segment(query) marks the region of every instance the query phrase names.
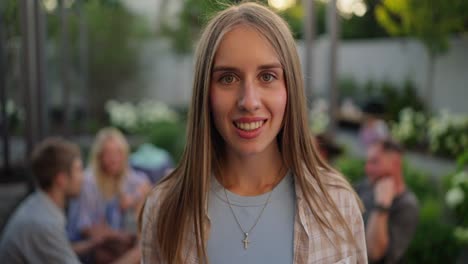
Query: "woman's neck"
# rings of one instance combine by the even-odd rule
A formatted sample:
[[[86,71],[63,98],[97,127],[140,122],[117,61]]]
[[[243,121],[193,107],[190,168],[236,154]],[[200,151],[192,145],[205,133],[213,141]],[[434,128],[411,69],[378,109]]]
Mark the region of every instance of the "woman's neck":
[[[282,158],[277,145],[274,145],[265,150],[264,152],[252,155],[245,156],[230,152],[226,153],[226,155],[221,172],[221,175],[217,176],[222,185],[231,192],[244,196],[253,196],[262,194],[272,190],[281,180],[285,176],[286,170],[283,164]]]

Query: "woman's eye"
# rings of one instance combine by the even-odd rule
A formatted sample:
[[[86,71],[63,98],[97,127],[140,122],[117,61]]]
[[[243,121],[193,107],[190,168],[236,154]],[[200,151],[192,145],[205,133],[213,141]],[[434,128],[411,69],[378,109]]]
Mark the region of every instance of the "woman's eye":
[[[262,74],[261,79],[262,81],[267,82],[272,82],[275,78],[276,77],[271,74],[267,73],[266,74]]]
[[[226,75],[224,76],[220,79],[221,83],[226,84],[230,84],[234,82],[235,81],[235,77],[231,75]]]

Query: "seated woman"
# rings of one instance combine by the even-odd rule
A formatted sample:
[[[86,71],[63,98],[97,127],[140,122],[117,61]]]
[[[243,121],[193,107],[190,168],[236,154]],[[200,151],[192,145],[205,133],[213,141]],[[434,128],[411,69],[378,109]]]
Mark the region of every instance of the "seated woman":
[[[79,197],[71,202],[68,212],[69,223],[67,229],[69,237],[73,242],[89,238],[94,239],[105,236],[107,243],[102,243],[106,250],[97,250],[94,254],[93,260],[101,258],[105,262],[124,252],[135,244],[135,236],[130,231],[136,230],[136,217],[142,204],[143,199],[150,188],[150,183],[145,175],[132,170],[129,166],[128,161],[129,146],[123,134],[114,128],[105,128],[99,132],[93,145],[91,153],[90,166],[86,171],[82,191]]]

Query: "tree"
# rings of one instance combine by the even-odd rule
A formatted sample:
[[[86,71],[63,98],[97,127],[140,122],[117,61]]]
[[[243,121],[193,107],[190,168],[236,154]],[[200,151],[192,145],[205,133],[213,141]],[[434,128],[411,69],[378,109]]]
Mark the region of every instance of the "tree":
[[[85,97],[86,104],[80,106],[81,108],[89,107],[87,112],[91,113],[90,117],[101,122],[105,116],[104,105],[106,100],[115,93],[122,83],[133,80],[139,72],[138,64],[141,40],[149,35],[144,22],[139,17],[128,11],[121,1],[113,0],[85,0],[82,12],[85,16],[87,29],[86,44],[88,48],[86,71],[88,76],[84,93],[77,93]],[[70,70],[75,79],[69,83],[72,90],[79,91],[81,80],[76,80],[77,77],[82,79],[85,73],[79,72],[79,64],[82,54],[80,50],[80,28],[81,18],[76,10],[77,6],[73,5],[68,16],[69,34],[70,38],[68,47]],[[59,16],[52,13],[48,15],[48,33],[52,43],[59,43],[62,25]],[[54,65],[58,56],[53,53],[52,58]]]
[[[104,113],[103,103],[110,95],[115,94],[115,90],[124,82],[131,80],[138,74],[138,61],[141,39],[149,35],[144,21],[127,10],[120,0],[84,0],[79,3],[75,1],[67,10],[69,45],[67,45],[68,69],[72,72],[73,80],[68,83],[72,91],[79,91],[82,72],[78,69],[81,54],[80,49],[80,16],[77,9],[78,4],[83,4],[81,12],[85,14],[87,29],[87,42],[88,52],[86,61],[89,78],[84,100],[91,109],[92,117],[102,118]],[[58,8],[47,10],[47,44],[54,47],[53,52],[47,56],[48,79],[60,79],[60,73],[57,65],[60,58],[59,49],[62,26]],[[20,37],[18,0],[8,0],[0,3],[0,7],[5,15],[6,26],[4,28],[7,43]],[[83,97],[81,92],[73,93]]]
[[[354,14],[351,17],[343,19],[342,23],[341,38],[344,39],[359,39],[380,38],[389,36],[385,29],[377,22],[375,15],[375,10],[378,5],[379,1],[371,0],[364,0],[363,3],[365,4],[367,11],[362,16],[358,16]]]
[[[169,39],[172,43],[172,47],[175,52],[182,54],[188,53],[192,51],[194,41],[196,40],[200,33],[203,26],[209,19],[212,15],[219,11],[224,9],[228,6],[240,2],[236,0],[185,0],[182,9],[178,15],[176,23],[171,23],[170,18],[165,18],[165,19],[160,26],[160,35]],[[163,14],[163,11],[159,12]]]
[[[434,66],[436,57],[447,51],[449,47],[449,35],[468,30],[468,2],[464,0],[383,0],[377,7],[375,11],[376,17],[379,23],[386,29],[388,33],[394,36],[411,36],[415,37],[422,42],[426,49],[429,60],[427,72],[427,86],[426,101],[427,105],[431,110],[434,72]]]

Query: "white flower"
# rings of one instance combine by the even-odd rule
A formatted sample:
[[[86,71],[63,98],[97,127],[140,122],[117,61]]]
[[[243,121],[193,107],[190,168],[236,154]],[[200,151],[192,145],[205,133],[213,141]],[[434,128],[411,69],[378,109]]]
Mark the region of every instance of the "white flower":
[[[138,109],[138,113],[140,120],[143,124],[149,124],[161,121],[167,121],[174,122],[178,120],[178,114],[167,106],[167,105],[161,102],[146,100],[148,101],[143,101],[139,103],[137,107]]]
[[[136,130],[140,126],[149,126],[160,121],[165,121],[174,122],[180,118],[177,113],[171,109],[165,104],[161,102],[149,100],[145,100],[138,103],[134,104],[128,102],[122,103],[112,100],[111,100],[106,103],[106,109],[109,114],[110,120],[112,125],[124,128],[130,130]]]
[[[111,124],[115,126],[121,127],[125,129],[132,130],[135,128],[138,122],[138,118],[134,106],[130,103],[121,103],[112,100],[106,103],[106,109],[109,114]]]
[[[316,100],[315,100],[311,109],[309,113],[309,124],[311,131],[315,134],[319,134],[325,131],[329,125],[330,121],[328,114],[328,103],[325,99],[321,98],[320,98]]]
[[[448,206],[452,208],[456,207],[458,205],[464,201],[465,195],[462,189],[458,187],[457,187],[450,189],[446,194],[446,195],[445,199]]]

